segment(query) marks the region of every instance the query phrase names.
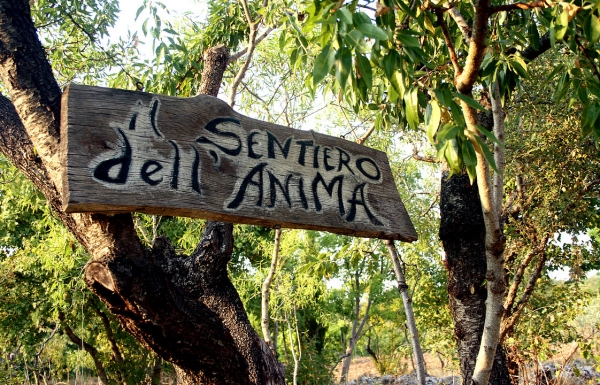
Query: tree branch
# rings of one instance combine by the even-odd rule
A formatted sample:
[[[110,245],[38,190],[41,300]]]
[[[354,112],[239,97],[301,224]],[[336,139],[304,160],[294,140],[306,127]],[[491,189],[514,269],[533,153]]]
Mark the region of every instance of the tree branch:
[[[578,47],[582,52],[587,59],[591,66],[594,74],[600,82],[600,73],[593,59],[589,55],[589,54],[585,48],[581,43],[578,37],[576,35],[575,37],[575,41]]]
[[[436,7],[435,12],[438,23],[443,33],[443,35],[449,51],[451,61],[453,65],[455,72],[455,79],[462,73],[462,68],[459,63],[454,47],[453,43],[450,37],[447,25],[444,19],[442,10]]]
[[[262,285],[261,300],[261,325],[263,334],[263,338],[275,355],[275,350],[273,346],[269,326],[269,305],[270,287],[276,272],[278,262],[281,234],[281,229],[277,228],[275,234],[274,244],[271,264],[269,272]]]
[[[254,51],[256,47],[256,43],[258,28],[261,19],[253,22],[248,5],[246,0],[239,0],[242,5],[250,30],[246,56],[247,54],[246,60],[236,75],[232,83],[230,92],[229,103],[232,108],[235,104],[235,100],[238,88],[248,69],[251,62]]]
[[[522,313],[530,298],[547,260],[547,255],[545,250],[541,252],[540,257],[537,263],[525,289],[518,303],[514,312],[508,318],[503,321],[502,327],[499,338],[499,342],[500,344],[512,328]]]
[[[471,43],[471,27],[467,23],[462,15],[455,6],[449,9],[448,12],[457,24],[463,35],[468,45]]]
[[[249,48],[248,46],[241,50],[231,55],[228,61],[228,64],[230,64],[243,56],[248,52]],[[263,41],[271,32],[275,30],[275,28],[273,27],[268,27],[264,32],[255,39],[255,45],[257,45]]]
[[[2,1],[0,7],[0,76],[20,117],[32,143],[39,154],[43,164],[47,168],[51,175],[58,175],[61,167],[60,159],[59,142],[60,131],[59,127],[60,115],[61,91],[55,79],[41,43],[38,38],[30,13],[29,1]],[[60,182],[55,179],[54,184],[60,187]]]
[[[465,95],[470,96],[474,84],[476,80],[485,54],[487,29],[487,25],[490,12],[490,0],[478,0],[475,4],[475,10],[471,40],[465,65],[462,72],[456,78],[456,86],[458,91]]]
[[[102,312],[95,302],[92,306],[97,315],[100,317],[104,327],[107,338],[111,347],[113,357],[115,361],[118,365],[117,372],[121,382],[124,385],[126,385],[125,378],[123,374],[121,369],[124,363],[123,357],[116,341],[114,335],[108,316],[103,312]]]
[[[86,342],[76,335],[66,322],[64,313],[59,312],[59,319],[62,325],[65,332],[71,341],[78,346],[84,349],[92,358],[96,367],[98,376],[100,379],[103,385],[108,385],[108,379],[103,365],[98,356],[98,351],[93,346]]]
[[[525,3],[521,2],[517,3],[494,6],[490,9],[492,14],[499,12],[506,11],[511,11],[519,9],[522,10],[528,10],[536,8],[543,8],[550,7],[546,0],[538,0],[534,1]]]
[[[495,143],[494,144],[494,159],[498,172],[494,173],[493,184],[494,210],[499,220],[502,212],[502,205],[504,194],[504,180],[505,160],[504,147]],[[502,102],[500,94],[500,87],[497,80],[492,83],[490,90],[490,100],[492,108],[493,122],[493,133],[500,143],[504,144],[505,128],[505,114],[502,108]]]
[[[505,312],[504,319],[512,315],[514,302],[526,268],[528,267],[534,257],[540,254],[545,250],[549,237],[547,234],[527,255],[523,261],[519,266],[515,272],[512,283],[509,289],[504,304]]]
[[[356,140],[356,144],[357,143],[362,145],[372,134],[375,130],[376,126],[375,124],[372,124],[371,128],[361,137]]]

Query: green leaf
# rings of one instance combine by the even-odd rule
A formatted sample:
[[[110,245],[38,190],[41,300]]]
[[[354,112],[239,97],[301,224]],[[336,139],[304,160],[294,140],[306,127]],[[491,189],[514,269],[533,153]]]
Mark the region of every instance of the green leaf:
[[[524,78],[528,78],[527,65],[520,55],[514,55],[509,58],[509,64],[515,71],[518,75]]]
[[[441,121],[441,110],[437,101],[432,99],[426,108],[425,115],[426,133],[429,140],[432,144],[435,144],[434,140],[434,136],[438,129]]]
[[[408,47],[416,47],[420,49],[421,45],[417,39],[411,34],[407,31],[405,30],[401,30],[396,34],[396,38],[401,42],[403,46]]]
[[[591,45],[594,45],[600,38],[600,21],[592,11],[584,22],[583,30],[587,38]]]
[[[473,99],[465,95],[458,92],[453,92],[453,95],[464,101],[466,103],[471,107],[482,111],[487,111],[482,105]]]
[[[327,44],[320,53],[315,60],[315,64],[313,72],[313,86],[315,86],[325,78],[330,71],[334,64],[336,53],[329,43]]]
[[[537,26],[537,24],[533,22],[532,21],[529,25],[528,31],[529,41],[533,49],[538,51],[540,39],[539,32]]]
[[[146,7],[143,5],[141,6],[137,9],[136,14],[134,21],[137,21],[137,19],[144,9]]]
[[[336,67],[336,78],[342,90],[346,88],[347,81],[352,69],[352,54],[348,48],[344,47],[337,52],[335,61]]]
[[[369,46],[364,39],[364,34],[360,31],[355,29],[350,32],[344,36],[344,40],[345,40],[347,45],[355,49],[359,53],[365,53],[369,51]]]
[[[419,123],[418,104],[418,89],[415,87],[411,89],[411,90],[404,94],[405,110],[408,124],[412,129],[416,129]]]
[[[370,61],[363,55],[358,54],[356,58],[358,69],[361,77],[365,82],[369,90],[372,86],[372,69]]]
[[[352,24],[352,15],[350,11],[345,7],[341,7],[343,8],[339,8],[336,12],[336,16],[344,23],[350,25]]]
[[[570,83],[570,77],[567,71],[561,77],[557,85],[557,88],[553,96],[556,102],[563,100],[566,94],[569,89]]]
[[[405,84],[403,74],[399,71],[397,71],[392,74],[392,76],[390,80],[392,87],[398,95],[404,95],[405,93]]]
[[[503,149],[505,148],[503,143],[498,140],[493,133],[489,131],[485,128],[479,125],[474,126],[490,140],[497,145]]]
[[[361,24],[372,24],[371,18],[365,13],[363,12],[355,12],[352,17],[353,19],[354,24],[357,26]]]
[[[143,22],[142,27],[142,31],[145,37],[146,35],[147,37],[147,28],[148,20],[150,19],[147,19]]]
[[[567,12],[563,11],[556,19],[555,24],[555,39],[558,41],[563,39],[566,33],[569,21],[568,18],[569,17]]]
[[[477,157],[476,152],[472,144],[469,140],[463,140],[461,144],[462,154],[463,160],[465,164],[467,167],[474,166],[477,164]]]
[[[459,155],[460,148],[459,150],[457,139],[453,138],[453,139],[448,140],[448,145],[445,146],[445,150],[444,155],[447,162],[453,174],[460,174],[462,170],[462,161]]]
[[[493,155],[490,150],[486,143],[478,136],[475,136],[475,137],[481,148],[484,156],[486,160],[489,164],[492,169],[496,172],[499,172],[496,166]]]
[[[582,116],[581,126],[582,136],[585,137],[595,130],[597,130],[598,123],[596,124],[600,115],[600,104],[596,102],[585,107],[583,111]]]
[[[380,28],[370,23],[368,24],[365,23],[357,25],[357,29],[364,33],[365,36],[372,38],[378,39],[384,41],[388,39],[388,35]]]
[[[400,56],[397,51],[393,50],[390,50],[387,55],[383,57],[382,62],[382,68],[386,77],[391,80],[392,77],[395,71],[397,61],[399,60]]]
[[[461,126],[459,126],[453,123],[447,123],[442,126],[442,128],[438,131],[437,138],[438,143],[442,143],[452,138],[456,137],[456,136],[461,128]]]
[[[546,79],[546,82],[551,82],[556,75],[556,74],[565,72],[566,70],[566,68],[564,64],[560,64],[560,65],[556,67]]]

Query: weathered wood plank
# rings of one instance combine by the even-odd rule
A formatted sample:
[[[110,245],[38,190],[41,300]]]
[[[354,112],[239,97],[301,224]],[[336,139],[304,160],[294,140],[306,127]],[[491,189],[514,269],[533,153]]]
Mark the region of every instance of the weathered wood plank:
[[[152,214],[196,217],[222,221],[270,226],[321,230],[356,236],[415,241],[417,236],[394,183],[386,154],[345,140],[310,131],[296,130],[246,117],[233,111],[225,102],[213,97],[178,98],[139,92],[75,85],[70,85],[63,94],[62,109],[61,146],[65,171],[63,179],[63,204],[66,212],[98,212],[111,213],[137,211]]]

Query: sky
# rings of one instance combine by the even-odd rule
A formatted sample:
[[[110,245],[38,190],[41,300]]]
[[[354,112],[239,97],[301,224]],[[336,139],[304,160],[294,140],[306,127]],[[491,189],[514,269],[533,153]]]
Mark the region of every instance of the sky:
[[[148,13],[142,13],[136,21],[136,13],[139,8],[143,4],[143,0],[120,0],[120,8],[119,17],[116,24],[112,29],[110,34],[111,40],[116,41],[119,36],[126,38],[128,30],[132,32],[138,31],[138,36],[142,36],[141,28],[142,24],[148,15]],[[198,19],[204,19],[207,12],[207,6],[204,0],[163,0],[162,3],[166,5],[170,14],[162,13],[160,18],[173,20],[177,15],[181,15],[185,12],[190,12],[197,15]],[[145,54],[142,47],[139,53]],[[148,46],[148,55],[150,52],[150,47]]]

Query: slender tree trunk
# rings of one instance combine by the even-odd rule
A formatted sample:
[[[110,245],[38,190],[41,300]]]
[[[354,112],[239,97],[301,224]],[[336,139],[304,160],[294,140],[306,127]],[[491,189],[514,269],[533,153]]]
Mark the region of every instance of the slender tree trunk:
[[[421,385],[425,385],[426,372],[424,356],[420,346],[419,337],[412,305],[412,300],[408,293],[408,288],[400,261],[398,253],[393,241],[390,240],[386,242],[392,261],[398,285],[398,289],[402,298],[406,317],[406,320],[410,334],[410,338],[415,359],[416,365],[417,382]]]
[[[466,174],[449,177],[448,171],[444,171],[442,177],[441,200],[440,208],[441,214],[440,236],[445,252],[445,265],[448,271],[448,288],[450,308],[454,321],[454,332],[458,347],[463,384],[470,384],[479,350],[485,319],[485,302],[487,297],[486,282],[485,229],[477,185],[471,185],[469,178]],[[499,385],[510,385],[510,381],[502,349],[496,349],[497,353],[491,375],[490,384]]]
[[[113,361],[118,365],[116,370],[119,377],[119,384],[127,385],[126,378],[123,373],[122,370],[124,363],[122,355],[115,339],[114,334],[112,330],[108,316],[97,307],[96,304],[92,304],[93,308],[96,313],[101,319],[105,330],[106,336],[108,340],[111,347]]]
[[[369,313],[372,302],[371,298],[368,300],[362,320],[360,317],[360,300],[361,298],[359,294],[360,285],[358,272],[354,275],[355,296],[354,319],[352,325],[351,335],[343,357],[342,368],[340,382],[342,384],[346,384],[348,380],[349,367],[352,361],[352,355],[358,341],[361,337],[364,327],[369,317]]]
[[[34,27],[28,0],[0,1],[0,75],[11,99],[0,97],[0,151],[38,187],[57,216],[89,252],[92,258],[85,268],[85,283],[107,306],[127,331],[144,345],[175,365],[180,385],[205,384],[285,384],[283,368],[264,342],[252,328],[238,294],[228,277],[227,268],[233,248],[232,224],[208,222],[199,244],[191,256],[177,255],[168,239],[158,237],[150,250],[144,247],[136,233],[131,215],[68,214],[63,211],[61,198],[62,176],[60,126],[61,119],[60,110],[61,93]],[[216,96],[229,55],[223,46],[206,51],[201,90]]]
[[[276,348],[272,342],[269,324],[270,323],[269,310],[270,288],[275,275],[278,261],[281,233],[281,229],[276,229],[271,265],[269,272],[262,285],[261,298],[262,298],[261,305],[261,326],[263,334],[263,338],[275,354],[276,352]]]
[[[97,349],[96,349],[88,343],[83,340],[78,336],[74,332],[66,322],[65,317],[63,313],[59,313],[59,318],[63,326],[65,333],[73,343],[82,348],[91,356],[94,362],[97,372],[98,377],[103,385],[108,385],[108,378],[104,366],[102,362],[99,358]],[[37,375],[36,380],[37,382]]]

